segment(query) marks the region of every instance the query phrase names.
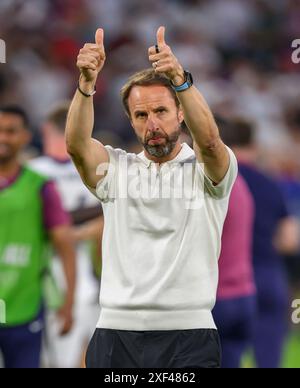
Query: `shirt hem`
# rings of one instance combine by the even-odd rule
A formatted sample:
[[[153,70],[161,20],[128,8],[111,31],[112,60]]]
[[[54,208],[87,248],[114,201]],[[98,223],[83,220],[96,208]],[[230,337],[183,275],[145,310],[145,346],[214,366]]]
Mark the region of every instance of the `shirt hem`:
[[[158,311],[136,310],[112,310],[103,308],[97,326],[98,329],[124,330],[127,331],[160,331],[183,330],[206,329],[216,329],[212,314],[210,311],[201,310],[199,311]]]

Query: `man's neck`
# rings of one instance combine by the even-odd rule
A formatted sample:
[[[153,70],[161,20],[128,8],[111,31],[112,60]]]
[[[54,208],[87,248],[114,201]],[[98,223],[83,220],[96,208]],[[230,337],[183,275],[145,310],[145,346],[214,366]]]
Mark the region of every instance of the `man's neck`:
[[[155,157],[151,155],[145,150],[144,149],[145,155],[149,160],[150,160],[158,164],[162,164],[170,161],[176,158],[182,149],[182,146],[180,142],[177,142],[175,147],[171,154],[165,157],[159,158]]]
[[[8,179],[18,174],[19,171],[21,167],[18,161],[16,160],[11,161],[6,163],[0,163],[0,177],[6,179]]]

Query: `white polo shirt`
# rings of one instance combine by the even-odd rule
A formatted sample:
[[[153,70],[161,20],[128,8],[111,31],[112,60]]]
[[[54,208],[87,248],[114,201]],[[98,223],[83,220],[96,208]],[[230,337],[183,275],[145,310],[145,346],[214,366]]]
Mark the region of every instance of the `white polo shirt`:
[[[215,304],[218,281],[218,261],[221,249],[221,236],[228,208],[230,194],[238,172],[237,161],[232,151],[228,148],[230,156],[230,167],[223,181],[215,187],[205,175],[203,166],[197,162],[195,153],[187,144],[183,144],[181,151],[175,159],[160,166],[146,158],[144,152],[138,155],[128,154],[124,151],[107,146],[110,158],[110,162],[107,175],[98,185],[95,193],[102,202],[105,220],[105,226],[103,240],[103,269],[100,295],[101,313],[97,328],[136,331],[210,329],[216,328],[211,312]]]

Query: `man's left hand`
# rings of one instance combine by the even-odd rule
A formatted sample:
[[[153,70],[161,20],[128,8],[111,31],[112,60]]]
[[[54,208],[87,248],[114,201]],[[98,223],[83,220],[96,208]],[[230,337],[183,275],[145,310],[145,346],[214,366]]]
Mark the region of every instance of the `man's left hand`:
[[[173,53],[170,47],[166,44],[165,37],[165,27],[160,27],[157,32],[157,46],[152,46],[148,52],[149,56],[149,60],[156,72],[164,74],[171,80],[173,84],[177,86],[182,85],[185,81],[184,69],[183,68]],[[160,51],[157,54],[157,48]]]

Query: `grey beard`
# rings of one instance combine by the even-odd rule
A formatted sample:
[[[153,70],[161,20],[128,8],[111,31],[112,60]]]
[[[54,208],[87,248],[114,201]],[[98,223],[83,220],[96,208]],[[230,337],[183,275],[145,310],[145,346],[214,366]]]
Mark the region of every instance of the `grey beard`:
[[[0,166],[4,166],[11,162],[14,158],[12,156],[8,156],[6,157],[0,157]]]
[[[152,156],[158,158],[166,157],[167,156],[171,154],[175,147],[176,143],[167,143],[166,145],[162,146],[156,146],[144,145],[145,150]]]
[[[170,155],[172,153],[176,146],[176,144],[179,138],[181,133],[181,129],[180,129],[174,133],[169,137],[166,139],[167,141],[166,145],[151,146],[147,143],[142,143],[145,150],[152,156],[158,158],[166,157]]]

